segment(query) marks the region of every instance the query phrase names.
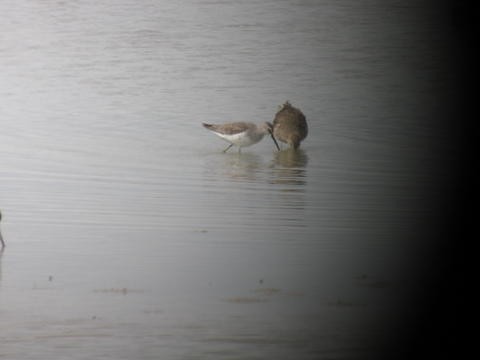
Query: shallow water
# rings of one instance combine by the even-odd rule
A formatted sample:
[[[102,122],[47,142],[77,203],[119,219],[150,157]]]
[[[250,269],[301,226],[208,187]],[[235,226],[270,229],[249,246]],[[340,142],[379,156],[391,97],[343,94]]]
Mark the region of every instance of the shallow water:
[[[396,320],[409,286],[411,267],[430,244],[416,241],[424,220],[433,217],[428,200],[437,190],[431,165],[441,156],[432,150],[446,136],[433,130],[431,119],[442,112],[441,101],[448,84],[440,61],[431,60],[442,31],[419,2],[365,2],[261,2],[199,1],[179,4],[165,1],[89,1],[71,2],[27,0],[1,3],[2,27],[0,54],[0,205],[3,215],[1,230],[8,245],[0,256],[0,357],[8,359],[69,358],[73,359],[354,358],[371,356],[385,337],[393,337]],[[222,153],[225,143],[201,127],[201,122],[271,121],[279,105],[288,99],[306,114],[310,133],[297,153],[285,148],[278,153],[269,138],[241,152]]]

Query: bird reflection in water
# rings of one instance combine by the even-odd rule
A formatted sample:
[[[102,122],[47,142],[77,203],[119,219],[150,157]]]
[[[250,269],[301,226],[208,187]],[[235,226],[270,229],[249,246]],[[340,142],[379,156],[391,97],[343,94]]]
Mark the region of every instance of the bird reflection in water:
[[[206,163],[205,172],[205,178],[212,182],[216,182],[220,179],[227,178],[236,181],[255,181],[262,177],[262,169],[266,168],[265,162],[262,157],[254,153],[244,153],[240,154],[236,153],[228,153],[222,156],[210,157]]]
[[[259,155],[248,153],[250,154],[242,154],[242,156],[230,156],[225,158],[226,165],[224,168],[225,174],[229,177],[233,179],[240,180],[255,180],[258,176],[258,172],[262,167],[262,159]]]
[[[306,167],[308,163],[308,157],[305,151],[301,149],[288,148],[288,149],[275,153],[274,159],[275,167],[275,178],[272,182],[279,184],[306,185]]]

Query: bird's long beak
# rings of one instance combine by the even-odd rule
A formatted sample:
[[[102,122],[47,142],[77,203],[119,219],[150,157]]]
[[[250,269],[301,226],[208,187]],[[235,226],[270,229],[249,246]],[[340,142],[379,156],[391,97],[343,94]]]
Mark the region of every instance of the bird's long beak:
[[[271,137],[276,146],[277,150],[280,151],[280,148],[273,134],[273,132],[269,131]]]

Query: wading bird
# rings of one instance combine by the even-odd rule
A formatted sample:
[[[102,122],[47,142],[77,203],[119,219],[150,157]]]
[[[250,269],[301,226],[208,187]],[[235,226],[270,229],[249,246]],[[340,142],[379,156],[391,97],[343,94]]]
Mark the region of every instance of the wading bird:
[[[308,133],[308,126],[304,114],[298,109],[294,107],[287,101],[280,108],[276,114],[273,123],[273,136],[280,141],[286,143],[291,147],[295,149],[299,147],[301,142],[305,139]]]
[[[232,122],[234,123],[218,124],[210,124],[202,123],[203,126],[217,135],[226,141],[230,143],[230,145],[222,151],[225,152],[234,145],[239,146],[239,154],[242,147],[250,146],[257,143],[262,140],[265,135],[269,134],[274,142],[278,150],[280,149],[276,140],[273,134],[273,127],[271,123],[266,122],[262,124],[258,125],[254,123],[244,122]]]

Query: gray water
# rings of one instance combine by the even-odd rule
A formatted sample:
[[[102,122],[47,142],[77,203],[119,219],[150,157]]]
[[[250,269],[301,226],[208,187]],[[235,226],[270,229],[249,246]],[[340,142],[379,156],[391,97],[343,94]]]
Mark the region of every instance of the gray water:
[[[432,149],[443,136],[434,131],[434,118],[440,114],[448,79],[431,43],[441,46],[442,35],[428,7],[417,1],[152,1],[122,0],[42,1],[1,1],[0,66],[0,206],[3,216],[0,227],[7,246],[0,255],[0,359],[331,359],[368,357],[387,338],[394,338],[411,280],[412,264],[421,264],[431,244],[417,240],[424,221],[432,216],[427,199],[436,188],[430,167],[439,157]],[[227,144],[201,127],[201,122],[272,121],[277,106],[287,100],[304,111],[311,131],[298,152],[276,151],[270,138],[241,152],[220,152]]]

